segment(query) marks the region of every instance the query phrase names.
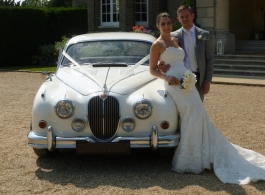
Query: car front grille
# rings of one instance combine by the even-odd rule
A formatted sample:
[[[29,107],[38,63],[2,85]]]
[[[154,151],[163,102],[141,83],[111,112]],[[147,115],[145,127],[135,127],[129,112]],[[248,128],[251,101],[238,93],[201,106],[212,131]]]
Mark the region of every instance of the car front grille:
[[[117,99],[111,96],[109,96],[104,100],[97,96],[92,98],[89,102],[88,107],[88,116],[90,128],[92,133],[96,139],[101,140],[108,140],[112,138],[115,135],[118,128],[120,114],[119,113],[119,103]]]

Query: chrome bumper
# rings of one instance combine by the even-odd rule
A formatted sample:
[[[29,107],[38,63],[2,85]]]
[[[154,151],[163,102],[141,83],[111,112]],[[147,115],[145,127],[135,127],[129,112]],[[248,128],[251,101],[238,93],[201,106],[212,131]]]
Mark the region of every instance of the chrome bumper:
[[[47,137],[43,136],[39,136],[35,134],[35,133],[31,131],[28,135],[28,143],[31,147],[36,148],[43,148],[52,151],[55,149],[66,148],[76,148],[76,141],[86,141],[92,143],[97,143],[92,138],[88,137],[76,137],[68,138],[55,136],[53,132],[53,128],[49,125],[47,133]],[[116,137],[113,141],[112,139],[111,143],[116,143],[122,141],[130,141],[130,147],[133,148],[151,148],[155,150],[159,147],[176,147],[179,143],[180,138],[180,134],[178,133],[174,135],[159,136],[158,134],[158,130],[156,126],[153,126],[151,132],[150,136],[146,137]]]

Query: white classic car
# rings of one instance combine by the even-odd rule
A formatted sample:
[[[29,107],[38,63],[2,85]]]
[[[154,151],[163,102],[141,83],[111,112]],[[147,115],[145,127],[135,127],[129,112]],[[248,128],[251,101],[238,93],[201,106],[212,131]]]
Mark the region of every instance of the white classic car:
[[[48,74],[44,82],[39,89],[33,103],[31,128],[28,137],[28,143],[39,157],[53,156],[58,149],[75,149],[77,154],[90,154],[129,153],[131,148],[150,148],[154,150],[162,148],[174,148],[179,144],[180,134],[178,130],[178,116],[176,106],[174,102],[164,89],[163,81],[152,76],[149,72],[149,53],[151,45],[156,39],[151,35],[140,33],[110,32],[106,33],[94,33],[75,36],[69,40],[60,56],[56,72],[52,74]]]

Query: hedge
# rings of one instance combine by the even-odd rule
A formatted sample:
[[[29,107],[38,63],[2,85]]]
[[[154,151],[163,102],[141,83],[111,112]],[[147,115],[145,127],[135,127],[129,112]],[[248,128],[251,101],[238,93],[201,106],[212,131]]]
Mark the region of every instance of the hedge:
[[[0,33],[0,66],[4,67],[11,66],[22,66],[32,64],[32,56],[37,55],[39,46],[46,44],[53,44],[58,41],[61,41],[63,36],[71,37],[71,36],[88,32],[87,23],[87,12],[86,8],[45,8],[13,7],[0,7],[0,24],[1,28]]]

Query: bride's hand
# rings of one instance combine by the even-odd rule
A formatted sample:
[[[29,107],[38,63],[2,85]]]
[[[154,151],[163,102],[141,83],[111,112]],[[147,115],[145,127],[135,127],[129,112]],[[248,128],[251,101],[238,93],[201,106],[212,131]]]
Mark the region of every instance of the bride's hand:
[[[165,73],[170,69],[170,65],[169,64],[165,64],[165,62],[161,61],[157,66],[159,71],[163,73]]]
[[[173,76],[166,76],[165,79],[170,85],[179,85],[180,84],[180,80],[179,80]]]

